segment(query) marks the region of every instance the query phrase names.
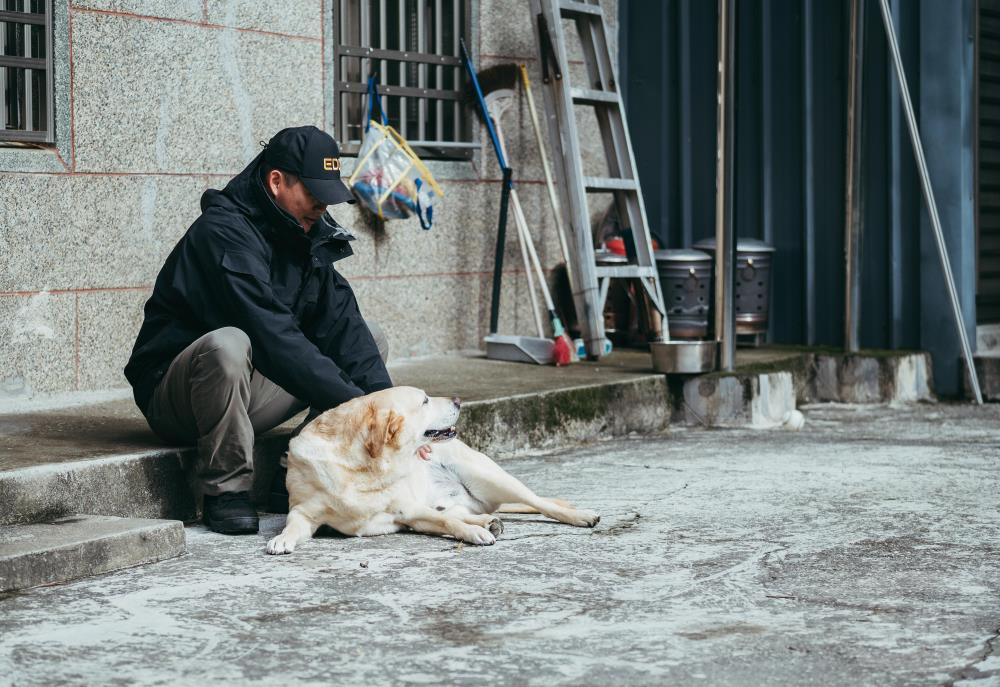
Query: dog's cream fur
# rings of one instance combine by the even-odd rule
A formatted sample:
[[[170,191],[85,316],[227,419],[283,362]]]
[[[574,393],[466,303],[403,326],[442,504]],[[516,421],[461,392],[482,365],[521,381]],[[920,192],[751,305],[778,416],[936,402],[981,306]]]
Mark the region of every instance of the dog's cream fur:
[[[368,536],[397,532],[405,528],[429,534],[446,535],[471,544],[492,545],[503,530],[502,522],[493,515],[503,504],[517,503],[564,523],[591,528],[600,520],[595,512],[574,508],[561,500],[541,498],[483,454],[454,439],[435,443],[429,460],[421,460],[415,451],[428,440],[424,434],[429,430],[446,430],[458,420],[458,399],[428,398],[421,390],[410,387],[396,387],[357,398],[320,415],[289,443],[287,480],[290,509],[284,530],[266,544],[268,554],[289,553],[310,538],[321,524],[329,525],[345,535]]]

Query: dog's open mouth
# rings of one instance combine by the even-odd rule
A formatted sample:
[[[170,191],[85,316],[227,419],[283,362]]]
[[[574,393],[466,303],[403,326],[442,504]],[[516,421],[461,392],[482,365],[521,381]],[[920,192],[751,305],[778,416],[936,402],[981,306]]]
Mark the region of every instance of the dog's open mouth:
[[[429,429],[423,434],[433,442],[440,442],[447,441],[454,438],[457,434],[457,429],[453,426],[443,429]]]

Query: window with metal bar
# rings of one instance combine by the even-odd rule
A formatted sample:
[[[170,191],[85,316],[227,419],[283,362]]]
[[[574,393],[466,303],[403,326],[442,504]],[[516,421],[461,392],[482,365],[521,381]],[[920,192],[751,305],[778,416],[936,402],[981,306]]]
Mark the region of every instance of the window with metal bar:
[[[480,144],[473,142],[470,114],[461,102],[461,89],[466,75],[460,58],[459,40],[470,33],[470,0],[334,0],[334,83],[335,133],[345,155],[357,154],[362,139],[368,113],[367,82],[369,74],[375,73],[379,95],[389,121],[424,159],[467,159]]]
[[[51,33],[52,0],[0,0],[0,90],[3,94],[3,105],[0,111],[0,143],[9,142],[45,143],[54,141]]]

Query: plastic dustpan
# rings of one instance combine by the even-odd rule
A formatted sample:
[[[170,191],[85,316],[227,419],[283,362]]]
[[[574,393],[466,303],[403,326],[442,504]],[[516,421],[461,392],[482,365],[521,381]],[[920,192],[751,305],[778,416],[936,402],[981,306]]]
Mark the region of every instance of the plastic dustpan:
[[[552,340],[537,337],[497,334],[490,334],[485,337],[487,359],[532,363],[542,365],[552,364],[554,344]]]

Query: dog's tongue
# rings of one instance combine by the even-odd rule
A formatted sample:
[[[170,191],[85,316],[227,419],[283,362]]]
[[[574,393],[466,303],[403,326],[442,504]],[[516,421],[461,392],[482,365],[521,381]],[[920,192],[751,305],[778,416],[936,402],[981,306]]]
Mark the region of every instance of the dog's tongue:
[[[453,426],[445,429],[430,429],[425,432],[424,436],[431,439],[434,442],[440,442],[447,441],[454,438],[457,434],[457,429]]]

